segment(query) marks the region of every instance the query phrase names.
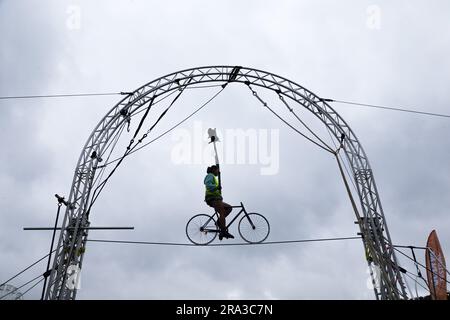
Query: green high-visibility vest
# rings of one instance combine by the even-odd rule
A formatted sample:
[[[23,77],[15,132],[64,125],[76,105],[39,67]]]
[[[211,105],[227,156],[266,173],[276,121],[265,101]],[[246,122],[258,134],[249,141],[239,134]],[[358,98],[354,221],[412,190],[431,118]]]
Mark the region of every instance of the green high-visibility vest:
[[[205,185],[205,201],[211,200],[214,199],[222,199],[221,192],[219,188],[219,182],[217,177],[215,175],[214,178],[215,187],[214,191],[210,191]]]

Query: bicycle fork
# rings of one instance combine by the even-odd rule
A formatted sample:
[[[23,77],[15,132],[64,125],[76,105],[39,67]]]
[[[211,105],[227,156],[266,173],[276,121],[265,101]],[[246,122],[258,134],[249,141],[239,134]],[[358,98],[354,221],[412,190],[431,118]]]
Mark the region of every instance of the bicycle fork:
[[[245,209],[242,202],[241,203],[242,209],[251,226],[254,231],[256,228],[249,215]]]

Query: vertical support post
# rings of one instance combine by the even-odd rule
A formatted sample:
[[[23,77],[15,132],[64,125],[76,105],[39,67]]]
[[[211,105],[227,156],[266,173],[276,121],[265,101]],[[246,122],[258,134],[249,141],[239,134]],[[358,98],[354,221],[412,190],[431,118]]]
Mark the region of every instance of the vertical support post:
[[[57,206],[58,206],[53,233],[48,259],[46,270],[44,274],[44,282],[41,296],[41,300],[45,299],[44,298],[47,281],[48,277],[50,274],[49,270],[50,266],[53,249],[58,223],[60,212],[60,211],[62,204],[66,205],[67,207],[67,203],[64,199],[64,197],[61,197],[57,194],[55,194],[56,199],[57,198],[58,202]]]

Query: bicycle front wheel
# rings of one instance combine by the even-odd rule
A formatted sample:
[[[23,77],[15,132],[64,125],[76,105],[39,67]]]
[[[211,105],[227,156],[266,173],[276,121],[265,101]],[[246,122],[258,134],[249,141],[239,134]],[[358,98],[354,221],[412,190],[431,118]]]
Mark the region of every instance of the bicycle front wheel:
[[[215,219],[211,216],[204,214],[199,214],[192,217],[188,222],[186,226],[186,234],[189,240],[193,243],[197,245],[206,245],[212,242],[216,237],[218,233],[218,229],[216,225]]]
[[[244,240],[249,243],[260,243],[264,241],[268,236],[270,231],[270,227],[269,223],[265,217],[260,214],[256,213],[250,213],[243,216],[240,221],[238,227],[239,233]]]

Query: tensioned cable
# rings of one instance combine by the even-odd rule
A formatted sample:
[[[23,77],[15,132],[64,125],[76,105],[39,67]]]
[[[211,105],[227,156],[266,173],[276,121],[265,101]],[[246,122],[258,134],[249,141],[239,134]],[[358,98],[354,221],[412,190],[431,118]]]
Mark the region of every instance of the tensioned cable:
[[[0,284],[0,286],[7,284],[10,281],[14,279],[40,262],[46,258],[50,255],[50,253],[48,254],[47,254],[35,262],[18,273],[12,277],[10,278],[6,281]],[[54,249],[51,253],[52,253],[56,251],[58,249]]]
[[[161,138],[189,119],[197,113],[202,109],[221,93],[224,89],[223,87],[220,91],[219,91],[199,107],[186,117],[164,132],[140,147],[130,152],[129,154],[132,154],[140,150],[145,147]],[[103,165],[105,166],[118,161],[122,158],[120,157],[118,158],[113,160]]]
[[[299,116],[295,113],[294,109],[286,102],[280,91],[278,91],[277,94],[278,94],[279,98],[287,108],[295,117],[310,133],[324,145],[330,150],[332,150],[332,148],[317,135],[307,126],[305,122],[301,120]]]
[[[433,271],[429,269],[425,266],[419,262],[415,261],[415,263],[416,263],[427,270],[427,271],[431,272],[434,276],[436,276],[441,279],[450,284],[450,281],[447,280],[443,277]],[[392,248],[409,259],[413,261],[415,260],[413,259],[401,251],[394,247]]]
[[[408,273],[404,274],[407,276],[415,282],[415,284],[420,286],[424,289],[429,292],[429,288],[427,288],[424,286],[411,276],[412,275],[414,275],[415,276],[414,274],[409,271],[406,272]],[[417,290],[416,291],[416,295],[419,296]],[[408,274],[409,272],[411,275]]]
[[[34,95],[12,96],[0,96],[0,100],[19,99],[24,99],[47,98],[52,98],[75,97],[81,97],[100,96],[123,95],[128,95],[131,93],[129,92],[109,92],[105,93],[82,93],[64,94],[60,94],[38,95]],[[192,86],[186,89],[197,89],[217,87],[218,87],[223,85],[201,85],[197,86]]]
[[[330,153],[334,154],[334,151],[329,149],[328,148],[321,145],[304,134],[294,127],[271,108],[268,105],[265,101],[261,99],[255,90],[254,91],[250,85],[251,84],[246,83],[248,87],[252,92],[253,96],[255,96],[263,105],[265,107],[270,111],[278,118],[288,126],[296,132],[314,144],[326,151]]]
[[[417,284],[419,284],[418,279],[422,279],[425,283],[427,287],[428,285],[425,280],[422,276],[419,268],[416,262],[415,261],[416,272],[417,270],[417,275],[415,275],[407,270],[403,268],[405,272],[404,271],[403,277],[405,284],[410,292],[412,298],[414,296],[409,286],[408,282],[406,278],[408,275],[407,273],[409,273],[415,276],[414,280],[410,275],[409,277],[415,282],[414,287],[416,295],[416,297],[420,297],[419,296],[417,288]],[[409,246],[408,248],[410,248],[412,252],[414,259],[415,260],[416,260],[415,255],[413,248],[413,246]],[[398,246],[392,246],[395,247],[406,247],[404,246],[396,245]],[[424,288],[426,287],[421,286]]]
[[[117,143],[125,127],[125,125],[123,125],[119,130],[115,137],[113,138],[111,142],[105,149],[106,151],[112,144],[112,146],[108,155],[108,156],[105,161],[106,163],[108,162]],[[97,168],[101,168],[100,172],[97,177],[94,181],[92,185],[95,186],[98,181],[101,181],[102,178],[106,168],[106,166],[97,166]]]
[[[207,88],[218,87],[222,87],[222,85],[217,85],[199,86],[192,85],[185,88],[183,89],[198,89]],[[160,99],[155,101],[153,104],[154,105],[155,105],[169,97],[178,92],[175,90],[174,90],[168,94]],[[136,116],[136,115],[146,111],[147,108],[144,108],[133,114],[130,116]]]
[[[254,96],[262,103],[264,107],[268,108],[271,112],[286,124],[295,131],[311,142],[315,144],[325,150],[335,155],[339,165],[344,182],[346,185],[348,194],[352,203],[353,208],[357,219],[359,222],[359,215],[356,204],[354,201],[353,197],[349,188],[346,181],[344,172],[342,170],[339,160],[340,156],[338,152],[342,146],[342,145],[335,151],[330,148],[325,142],[312,132],[306,124],[294,113],[292,108],[287,104],[278,92],[278,95],[285,105],[289,110],[289,111],[293,112],[296,117],[317,139],[323,143],[326,147],[323,146],[314,141],[296,129],[269,107],[267,103],[259,97],[257,92],[250,87],[250,83],[246,82],[246,84],[249,88]],[[353,179],[351,179],[353,186],[356,188],[353,182]],[[345,167],[348,175],[350,176],[346,167]],[[332,140],[334,144],[334,140],[332,139]]]
[[[393,245],[393,247],[398,248],[416,249],[429,250],[430,248],[425,247],[413,246],[397,245]],[[429,251],[433,254],[440,265],[443,266],[446,272],[446,273],[450,275],[450,273],[445,267],[439,259],[438,260],[435,254],[434,254],[432,250]]]
[[[212,85],[197,85],[199,86],[193,85],[186,88],[187,89],[200,89],[205,88],[222,87],[226,82],[224,84]]]
[[[392,247],[414,262],[416,265],[420,265],[421,266],[427,270],[430,270],[416,260],[408,256],[396,248],[401,248],[418,249],[422,249],[426,250],[429,248],[425,247],[407,246],[397,245],[393,245]],[[437,259],[438,262],[443,266],[446,273],[450,275],[450,273],[446,267]],[[426,280],[424,279],[423,279],[424,281]]]
[[[322,101],[329,102],[334,102],[338,103],[354,105],[373,108],[383,109],[387,110],[405,112],[418,114],[430,116],[434,116],[441,117],[450,118],[450,115],[435,113],[426,112],[415,110],[403,108],[390,107],[384,106],[376,105],[361,103],[347,101],[330,99],[321,99]]]
[[[421,286],[423,288],[429,292],[430,292],[429,288],[427,287],[428,285],[425,281],[425,286],[419,283],[418,279],[424,279],[413,273],[407,270],[406,271],[406,272],[411,274],[410,278],[412,278],[412,276],[414,276],[415,288],[416,296],[418,297],[419,295],[417,289],[417,285]],[[407,273],[406,275],[408,275]]]
[[[410,251],[411,249],[412,256],[414,260],[414,264],[416,268],[417,273],[417,277],[418,277],[424,281],[427,286],[428,286],[428,284],[426,280],[423,277],[418,264],[417,263],[417,259],[414,250],[414,249],[411,245]]]
[[[157,120],[147,132],[130,150],[128,147],[126,153],[122,156],[104,165],[105,166],[114,162],[118,162],[115,168],[111,171],[106,179],[94,190],[94,194],[90,205],[87,212],[89,212],[94,203],[98,197],[103,188],[107,181],[112,175],[117,168],[124,159],[124,158],[148,145],[153,142],[157,140],[171,131],[183,123],[199,111],[208,104],[223,91],[226,87],[226,85],[223,85],[221,90],[220,90],[215,94],[206,102],[187,117],[149,142],[136,149],[137,145],[145,138],[161,119],[166,112],[170,109],[173,104],[178,98],[184,89],[178,94],[166,110],[161,114]],[[95,195],[98,188],[100,188],[100,192]],[[187,87],[189,83],[188,83],[183,86]]]
[[[41,275],[38,276],[31,280],[27,282],[21,286],[17,288],[16,288],[10,292],[9,292],[1,297],[0,296],[0,300],[1,300],[7,296],[11,294],[12,294],[25,286],[41,277],[43,277],[42,273]]]
[[[215,94],[203,104],[193,112],[185,118],[155,138],[147,143],[136,149],[129,153],[131,154],[138,151],[148,145],[159,139],[186,121],[197,113],[202,109],[208,104],[222,92],[225,88],[223,87],[222,89]]]
[[[258,243],[237,243],[219,244],[199,245],[188,243],[161,242],[137,241],[114,240],[96,239],[89,239],[86,241],[93,242],[113,243],[132,244],[153,245],[176,246],[192,246],[196,247],[217,246],[234,246],[257,245],[280,244],[297,243],[316,242],[347,240],[362,239],[362,237],[340,237],[338,238],[328,238],[310,239],[292,240],[270,241]]]
[[[322,98],[321,101],[328,102],[332,102],[373,108],[412,113],[430,116],[436,116],[441,117],[450,118],[450,115],[437,113],[433,113],[416,110],[409,109],[405,108],[392,107],[362,103],[359,103],[350,101],[338,100],[326,98]],[[129,95],[131,92],[111,92],[109,93],[85,93],[63,94],[41,95],[35,95],[13,96],[0,96],[0,100],[17,99],[49,98],[74,97],[104,96],[115,95]],[[186,89],[208,88],[222,86],[220,85],[206,85],[202,86],[192,86]]]
[[[143,139],[145,139],[150,132],[162,118],[165,114],[172,106],[176,100],[180,97],[186,87],[192,80],[192,78],[190,78],[183,88],[180,89],[178,94],[172,101],[168,108],[163,112],[152,126],[134,145],[133,144],[150,110],[154,103],[156,96],[155,94],[149,101],[149,104],[145,111],[131,140],[128,145],[124,154],[119,158],[117,163],[114,168],[110,171],[108,175],[96,188],[93,193],[91,202],[87,210],[89,216],[90,210],[94,204],[110,178],[114,173],[119,166],[128,155],[135,149],[137,145],[141,143]]]
[[[339,152],[338,155],[340,159],[344,166],[346,172],[348,176],[349,177],[355,192],[358,193],[358,191],[355,184],[354,179],[350,174],[345,161],[344,162]],[[330,130],[327,126],[327,131],[334,146],[335,146],[335,150],[338,148],[337,145],[334,140],[330,132]]]
[[[98,169],[102,169],[101,174],[103,177],[103,173],[108,164],[118,161],[120,158],[115,159],[114,161],[108,162],[111,156],[115,146],[117,143],[121,134],[122,134],[124,127],[120,129],[123,130],[115,137],[117,141],[111,142],[105,149],[105,153],[112,144],[114,144],[113,145],[107,158],[104,165],[99,165],[95,168]],[[170,93],[162,98],[156,101],[149,106],[133,114],[132,116],[136,116],[136,115],[146,111],[153,105],[155,105],[160,102],[168,98],[178,92],[175,90]],[[99,180],[100,174],[95,180],[93,184],[94,185]]]
[[[177,90],[174,90],[168,94],[160,99],[155,101],[153,104],[154,105],[155,105],[164,100],[168,98],[174,94],[177,93]],[[136,115],[146,111],[148,107],[146,108],[142,108],[144,109],[140,110],[137,112],[129,116],[136,116]]]
[[[23,293],[22,293],[20,297],[22,297],[27,293],[30,291],[40,283],[43,281],[44,281],[45,278],[42,278],[42,279],[35,283],[33,286],[28,289]]]
[[[0,100],[15,99],[23,99],[42,98],[50,98],[71,97],[78,97],[95,96],[99,96],[120,95],[124,95],[128,93],[120,92],[116,92],[114,93],[85,93],[65,94],[41,95],[36,95],[16,96],[4,96],[0,97]]]
[[[201,86],[197,86],[193,85],[195,86],[190,86],[183,89],[196,89],[209,88],[223,86],[221,85],[215,85]],[[174,94],[177,93],[177,90],[174,90],[168,94],[164,96],[160,99],[155,101],[152,105],[155,105],[168,98]],[[129,116],[135,116],[143,112],[148,111],[146,110],[152,106],[150,106],[145,108],[144,108],[135,113]]]

